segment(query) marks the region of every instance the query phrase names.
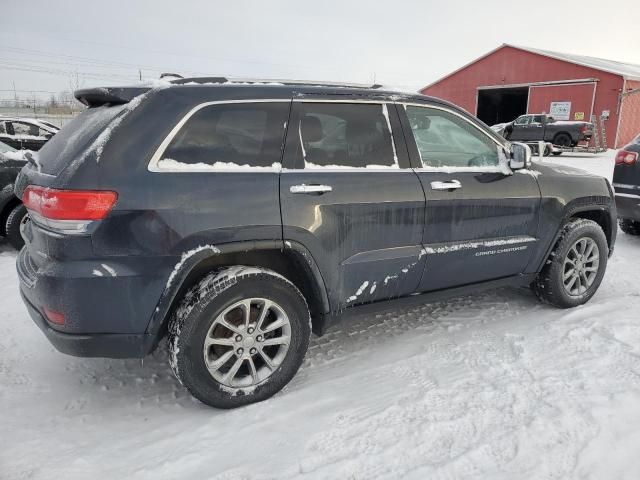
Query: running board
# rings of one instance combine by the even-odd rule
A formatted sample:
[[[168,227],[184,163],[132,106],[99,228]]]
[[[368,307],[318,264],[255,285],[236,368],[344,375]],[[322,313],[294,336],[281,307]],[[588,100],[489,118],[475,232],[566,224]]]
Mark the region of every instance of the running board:
[[[375,302],[349,307],[337,313],[328,314],[314,322],[313,332],[320,337],[331,326],[351,318],[374,314],[378,314],[416,306],[424,304],[437,302],[457,297],[472,295],[484,291],[507,287],[527,287],[536,279],[537,274],[523,274],[489,281],[471,284],[458,287],[420,293],[388,300],[382,300]]]

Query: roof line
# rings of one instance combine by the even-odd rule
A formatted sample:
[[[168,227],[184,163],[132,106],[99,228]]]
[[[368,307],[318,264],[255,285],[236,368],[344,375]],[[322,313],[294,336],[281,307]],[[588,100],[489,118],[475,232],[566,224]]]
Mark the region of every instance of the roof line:
[[[503,46],[506,46],[530,53],[558,60],[596,70],[620,76],[624,78],[640,78],[628,75],[615,70],[597,66],[574,59],[563,57],[561,52],[555,52],[544,50],[540,50],[527,47],[504,43]],[[615,60],[611,60],[592,57],[597,60],[600,60],[619,63],[623,64],[625,62],[619,62]],[[575,54],[567,54],[565,55],[582,56]]]
[[[629,75],[610,69],[600,67],[561,56],[560,54],[556,55],[552,52],[544,50],[539,50],[530,48],[507,43],[504,43],[499,46],[477,58],[469,62],[457,69],[419,89],[419,93],[435,85],[461,71],[473,64],[481,60],[506,47],[512,48],[529,53],[561,61],[612,74],[620,76],[626,79],[640,80],[640,77]]]
[[[503,44],[480,56],[453,71],[423,87],[418,90],[420,92],[450,77],[473,64],[487,57],[501,49],[510,45],[503,43]]]

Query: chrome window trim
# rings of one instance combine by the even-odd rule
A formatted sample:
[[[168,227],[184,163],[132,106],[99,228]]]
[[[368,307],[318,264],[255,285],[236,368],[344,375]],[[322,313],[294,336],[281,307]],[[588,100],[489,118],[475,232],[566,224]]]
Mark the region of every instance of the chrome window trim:
[[[265,167],[253,168],[222,169],[210,168],[205,168],[194,166],[191,168],[163,168],[158,165],[162,156],[173,139],[189,119],[196,113],[202,109],[212,105],[231,104],[258,103],[291,103],[291,99],[286,98],[280,99],[244,99],[222,100],[206,102],[197,105],[184,115],[172,129],[156,150],[151,158],[147,167],[147,170],[154,173],[184,173],[203,172],[226,173],[275,173],[279,173],[282,167],[274,168]]]
[[[616,192],[615,195],[616,197],[631,198],[636,199],[640,199],[640,195],[637,194],[621,193]]]
[[[286,98],[274,99],[236,99],[211,101],[198,104],[185,114],[175,125],[156,150],[148,163],[147,170],[154,173],[191,173],[195,172],[206,173],[290,173],[307,171],[312,172],[324,172],[329,173],[352,172],[387,173],[396,172],[407,172],[411,170],[431,172],[435,171],[442,172],[443,170],[436,167],[403,168],[399,166],[386,168],[339,168],[335,169],[323,168],[286,169],[281,167],[275,168],[264,167],[254,168],[222,169],[194,167],[188,168],[163,168],[158,165],[166,149],[180,130],[193,115],[204,108],[215,105],[253,103],[341,103],[364,104],[392,105],[413,106],[440,110],[454,115],[471,125],[497,145],[504,148],[506,144],[502,144],[464,116],[452,109],[438,105],[413,102],[398,102],[392,99],[355,99],[351,98],[337,99],[325,99],[306,96],[290,99]],[[480,170],[474,167],[459,167],[461,172],[487,172],[487,168]],[[503,171],[500,167],[496,165],[496,171]]]
[[[613,183],[612,185],[614,188],[621,188],[625,189],[636,190],[640,189],[640,186],[636,185],[628,184],[617,183]]]

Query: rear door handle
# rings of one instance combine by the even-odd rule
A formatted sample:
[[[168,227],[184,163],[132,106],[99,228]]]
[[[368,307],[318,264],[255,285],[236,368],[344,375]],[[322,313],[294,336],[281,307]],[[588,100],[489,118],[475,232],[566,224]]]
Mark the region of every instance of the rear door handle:
[[[462,187],[461,183],[457,180],[450,180],[452,181],[440,182],[442,181],[437,181],[431,182],[431,189],[434,190],[449,190],[458,189]]]
[[[302,184],[300,185],[294,185],[290,187],[290,192],[294,194],[322,194],[327,193],[332,191],[332,187],[327,185],[310,185]]]

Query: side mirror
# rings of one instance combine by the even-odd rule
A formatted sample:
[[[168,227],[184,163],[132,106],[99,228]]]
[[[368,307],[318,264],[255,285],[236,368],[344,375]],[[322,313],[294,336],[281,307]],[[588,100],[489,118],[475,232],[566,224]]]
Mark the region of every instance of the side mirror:
[[[511,144],[511,152],[509,165],[512,170],[517,170],[527,168],[529,168],[531,164],[532,153],[530,147],[523,143],[515,142]]]

